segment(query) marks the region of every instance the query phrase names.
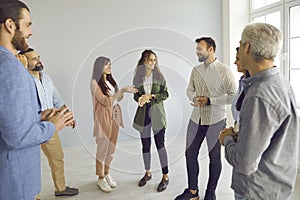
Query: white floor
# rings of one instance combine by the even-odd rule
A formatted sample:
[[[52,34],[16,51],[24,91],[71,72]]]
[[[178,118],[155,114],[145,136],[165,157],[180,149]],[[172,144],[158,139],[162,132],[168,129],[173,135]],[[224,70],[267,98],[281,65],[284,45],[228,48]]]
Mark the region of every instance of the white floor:
[[[95,161],[94,157],[95,148],[95,144],[67,147],[64,148],[65,158],[65,173],[67,185],[79,187],[80,192],[77,196],[71,197],[54,197],[54,189],[50,172],[46,158],[42,154],[42,190],[41,195],[43,200],[63,199],[78,200],[95,200],[99,199],[104,200],[156,200],[160,199],[167,200],[172,200],[186,188],[187,184],[186,175],[185,160],[184,156],[185,140],[184,136],[177,136],[175,137],[168,137],[166,142],[169,159],[170,171],[170,182],[168,187],[165,191],[160,193],[156,192],[156,188],[161,179],[161,173],[157,155],[153,142],[152,149],[152,179],[143,187],[138,187],[137,183],[144,173],[139,140],[118,142],[117,149],[111,168],[111,175],[117,180],[118,186],[110,193],[103,193],[97,186],[97,177],[95,174]],[[230,189],[231,175],[231,168],[227,163],[223,155],[223,168],[217,191],[217,200],[229,200],[234,199],[232,190]],[[200,199],[203,199],[208,175],[208,160],[206,150],[206,145],[204,144],[199,157],[201,168],[199,179],[200,189]],[[300,199],[300,178],[298,177],[296,188],[292,200]]]

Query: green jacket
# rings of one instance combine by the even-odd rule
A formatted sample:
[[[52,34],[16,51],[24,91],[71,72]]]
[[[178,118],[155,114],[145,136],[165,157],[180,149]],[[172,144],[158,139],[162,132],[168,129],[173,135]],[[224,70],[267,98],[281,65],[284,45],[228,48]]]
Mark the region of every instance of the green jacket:
[[[160,130],[167,127],[166,118],[166,113],[165,113],[163,101],[167,99],[169,95],[167,89],[166,82],[164,78],[161,79],[163,80],[157,80],[153,75],[153,81],[152,85],[151,94],[155,94],[156,98],[153,100],[151,100],[150,117],[151,117],[152,127],[153,130]],[[142,106],[144,107],[137,107],[136,113],[134,119],[133,127],[139,131],[141,132],[143,130],[146,113],[146,105]],[[135,85],[138,90],[138,92],[134,94],[134,99],[137,103],[139,101],[138,100],[145,92],[144,88],[143,83],[139,83],[134,81],[133,84]]]

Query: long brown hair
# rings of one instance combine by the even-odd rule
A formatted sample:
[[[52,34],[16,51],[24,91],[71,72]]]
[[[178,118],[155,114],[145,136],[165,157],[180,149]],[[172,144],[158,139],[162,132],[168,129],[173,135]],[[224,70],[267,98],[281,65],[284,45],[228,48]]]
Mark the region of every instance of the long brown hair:
[[[92,80],[95,80],[98,84],[102,91],[105,95],[109,96],[109,92],[110,90],[108,86],[105,82],[104,77],[104,66],[111,62],[110,59],[102,56],[101,56],[97,58],[94,63],[94,67],[93,71]],[[119,91],[118,90],[117,84],[112,75],[113,74],[107,74],[106,77],[107,81],[115,88],[115,92]]]
[[[144,50],[141,55],[141,57],[139,60],[135,70],[134,81],[132,82],[142,84],[145,76],[146,76],[146,68],[144,63],[149,59],[151,54],[153,54],[154,55],[156,59],[156,63],[153,70],[153,76],[156,80],[161,81],[163,80],[163,76],[158,67],[158,62],[157,55],[151,50]]]

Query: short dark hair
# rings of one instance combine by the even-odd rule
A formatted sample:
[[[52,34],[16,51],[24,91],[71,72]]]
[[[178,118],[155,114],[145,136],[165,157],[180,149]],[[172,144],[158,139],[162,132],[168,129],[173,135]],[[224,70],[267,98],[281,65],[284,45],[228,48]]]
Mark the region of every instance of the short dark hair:
[[[34,51],[34,49],[32,48],[28,48],[28,49],[24,51],[21,51],[17,54],[21,54],[24,55],[26,53]]]
[[[201,41],[205,41],[207,45],[207,48],[212,47],[213,47],[214,52],[216,52],[216,45],[214,40],[210,37],[200,37],[202,38],[198,38],[194,41],[197,43],[200,43]]]
[[[0,0],[1,1],[0,8],[0,24],[4,23],[9,18],[13,20],[16,24],[17,25],[19,24],[19,20],[22,18],[21,14],[21,10],[24,9],[28,10],[29,13],[30,11],[27,5],[24,3],[18,0]]]

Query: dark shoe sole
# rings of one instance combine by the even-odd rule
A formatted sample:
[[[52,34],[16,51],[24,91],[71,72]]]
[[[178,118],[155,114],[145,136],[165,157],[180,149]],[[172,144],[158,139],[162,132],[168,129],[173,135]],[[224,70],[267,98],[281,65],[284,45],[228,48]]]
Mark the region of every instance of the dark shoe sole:
[[[55,196],[74,196],[80,193],[74,193],[72,194],[55,194]]]
[[[78,194],[79,194],[79,190],[74,188],[71,188],[67,187],[65,191],[59,192],[55,192],[55,196],[74,196]]]

